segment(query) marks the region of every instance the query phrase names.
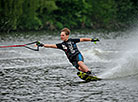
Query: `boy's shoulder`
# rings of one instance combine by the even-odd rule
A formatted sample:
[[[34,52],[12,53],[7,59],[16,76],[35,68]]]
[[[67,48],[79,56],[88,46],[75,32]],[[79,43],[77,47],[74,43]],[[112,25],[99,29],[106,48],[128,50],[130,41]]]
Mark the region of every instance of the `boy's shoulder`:
[[[76,42],[74,43],[80,42],[80,38],[73,38],[75,39],[70,38],[69,41]]]

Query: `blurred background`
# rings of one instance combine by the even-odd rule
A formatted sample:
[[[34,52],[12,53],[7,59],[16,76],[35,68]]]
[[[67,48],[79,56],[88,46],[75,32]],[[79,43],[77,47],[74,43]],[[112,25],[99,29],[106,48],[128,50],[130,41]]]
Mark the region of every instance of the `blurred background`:
[[[102,29],[107,30],[116,30],[125,29],[129,27],[135,22],[136,22],[138,15],[138,1],[136,0],[0,0],[0,31],[9,32],[9,31],[30,30],[58,30],[64,28],[62,27],[67,27],[73,29],[77,29],[88,28],[96,30]]]

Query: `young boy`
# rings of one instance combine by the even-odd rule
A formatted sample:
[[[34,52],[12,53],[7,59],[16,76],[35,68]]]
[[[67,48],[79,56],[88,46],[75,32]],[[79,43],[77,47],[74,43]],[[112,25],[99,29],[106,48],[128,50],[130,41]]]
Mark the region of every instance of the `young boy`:
[[[89,41],[95,42],[100,40],[98,39],[85,38],[75,39],[69,39],[70,30],[67,28],[65,28],[61,30],[61,32],[60,36],[62,41],[63,41],[62,43],[54,44],[44,44],[40,43],[38,46],[49,48],[57,48],[63,50],[67,56],[67,57],[74,67],[75,67],[80,71],[84,72],[88,74],[91,74],[91,72],[88,68],[84,63],[84,60],[82,55],[78,49],[76,43],[80,42]]]

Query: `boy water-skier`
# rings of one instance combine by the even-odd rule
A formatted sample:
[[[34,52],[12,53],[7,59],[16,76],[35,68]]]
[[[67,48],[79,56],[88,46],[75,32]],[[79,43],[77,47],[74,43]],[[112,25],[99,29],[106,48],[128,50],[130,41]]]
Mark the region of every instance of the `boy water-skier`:
[[[60,36],[62,41],[63,41],[62,43],[54,44],[43,44],[41,43],[37,45],[39,46],[49,48],[57,48],[63,50],[67,56],[67,57],[74,67],[76,67],[78,70],[88,74],[91,74],[91,72],[88,67],[84,64],[84,60],[82,55],[78,49],[76,43],[87,41],[95,42],[100,40],[98,39],[87,38],[73,39],[69,39],[70,30],[67,28],[65,28],[61,30],[61,32]]]

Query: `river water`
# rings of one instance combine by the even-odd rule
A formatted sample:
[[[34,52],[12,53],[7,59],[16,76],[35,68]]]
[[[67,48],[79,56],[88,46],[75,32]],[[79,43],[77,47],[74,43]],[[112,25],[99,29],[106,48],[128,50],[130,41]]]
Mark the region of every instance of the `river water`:
[[[0,51],[0,102],[138,102],[138,39],[138,30],[134,29],[129,31],[124,32],[110,33],[106,34],[100,33],[91,33],[83,34],[75,33],[71,35],[72,38],[89,37],[98,37],[100,40],[100,42],[96,44],[89,42],[84,42],[78,43],[79,50],[80,50],[84,57],[85,63],[97,76],[102,78],[103,80],[95,82],[89,82],[87,83],[77,77],[77,70],[70,64],[65,55],[61,50],[48,48],[41,48],[40,51],[34,51],[27,49],[23,47],[17,48],[1,48]],[[39,35],[39,32],[35,32],[35,34],[23,33],[17,33],[5,35],[0,35],[0,45],[23,44],[38,40],[44,43],[53,44],[61,42],[60,36],[56,35],[50,35],[45,32]]]

